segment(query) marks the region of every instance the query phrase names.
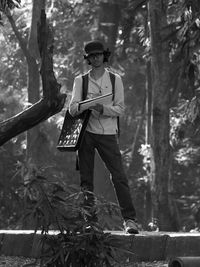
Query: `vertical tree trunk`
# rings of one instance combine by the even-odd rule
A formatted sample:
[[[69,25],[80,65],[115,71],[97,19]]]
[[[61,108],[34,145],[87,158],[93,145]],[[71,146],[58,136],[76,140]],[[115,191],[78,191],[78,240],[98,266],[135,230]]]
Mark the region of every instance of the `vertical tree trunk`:
[[[27,61],[28,69],[28,102],[32,104],[36,103],[40,98],[40,82],[39,67],[37,61],[40,59],[38,45],[37,30],[37,26],[40,19],[41,9],[45,7],[45,0],[38,1],[36,0],[32,0],[32,16],[31,25],[27,47],[28,52],[28,56],[26,57]],[[41,137],[40,129],[40,125],[38,125],[27,132],[27,161],[37,166],[41,161],[40,153],[41,143],[40,141]]]
[[[146,117],[145,136],[145,140],[146,144],[150,144],[151,142],[151,112],[152,106],[151,108],[152,102],[152,87],[151,70],[151,61],[147,60],[149,61],[146,63],[146,97]]]
[[[36,103],[40,98],[40,92],[39,94],[40,84],[39,67],[37,62],[40,57],[39,57],[37,33],[37,27],[40,17],[41,9],[44,9],[45,5],[45,0],[37,1],[39,0],[32,0],[33,5],[32,8],[32,18],[30,32],[28,42],[23,38],[21,34],[17,28],[12,16],[9,10],[10,9],[6,10],[6,14],[19,43],[27,62],[27,82],[28,98],[28,102],[32,104]],[[39,139],[40,135],[40,126],[38,125],[33,129],[29,130],[27,133],[27,159],[30,163],[30,159],[36,165],[40,162],[40,158],[38,157],[40,149]]]
[[[27,80],[28,86],[28,102],[32,104],[37,103],[40,98],[39,87],[40,89],[40,80],[38,66],[35,59],[31,56],[27,58],[28,70],[28,82]],[[30,161],[30,160],[36,164],[36,160],[38,159],[37,154],[38,149],[37,145],[37,141],[40,134],[40,125],[38,125],[33,128],[27,131],[27,147],[26,152],[27,160]]]
[[[152,174],[152,198],[153,202],[154,216],[158,219],[158,223],[160,230],[173,230],[171,216],[169,206],[168,187],[170,171],[170,157],[171,157],[169,141],[169,90],[168,86],[169,76],[169,59],[168,42],[163,40],[164,38],[163,30],[167,25],[167,0],[150,0],[149,4],[150,26],[152,61],[152,72],[153,102],[152,113],[153,117],[152,126],[152,158],[154,166],[154,171]]]
[[[27,62],[27,79],[28,101],[29,103],[34,104],[39,101],[40,97],[40,79],[39,66],[37,62],[40,58],[38,46],[37,29],[38,24],[40,20],[41,9],[45,7],[45,0],[37,1],[39,0],[32,0],[32,15],[31,26],[29,34],[28,42],[25,41],[18,31],[13,19],[9,13],[9,19],[18,40]],[[40,129],[40,125],[36,125],[35,127],[27,131],[27,138],[26,159],[28,168],[26,177],[31,177],[32,172],[32,168],[38,168],[42,163],[41,159],[44,156],[40,154],[41,149],[41,145],[44,146],[46,140],[41,133]],[[23,227],[27,229],[31,227],[32,223],[28,221],[24,221]]]
[[[100,5],[100,11],[99,26],[99,30],[102,31],[103,35],[105,36],[104,40],[106,44],[106,46],[110,49],[112,53],[111,55],[110,62],[112,63],[114,51],[115,51],[115,46],[118,33],[118,29],[121,16],[121,14],[120,5],[117,3],[101,2]]]
[[[146,96],[146,104],[145,111],[146,109],[145,127],[145,143],[146,145],[150,145],[151,143],[151,135],[152,137],[151,128],[151,120],[152,116],[151,116],[152,96],[152,88],[151,69],[151,62],[149,59],[146,64],[146,86],[145,90]],[[153,216],[152,211],[151,189],[150,176],[150,171],[147,171],[146,176],[147,174],[148,180],[146,192],[145,199],[146,202],[145,205],[145,221],[147,224],[151,221]]]
[[[39,32],[38,40],[40,48],[41,61],[42,61],[40,72],[43,81],[42,86],[43,92],[43,96],[36,104],[32,105],[28,108],[12,117],[4,121],[0,122],[0,146],[6,143],[7,141],[25,131],[34,127],[40,123],[44,121],[55,114],[61,111],[64,105],[66,98],[66,94],[61,94],[60,91],[61,86],[58,83],[55,76],[53,68],[53,46],[54,40],[53,35],[51,30],[48,26],[46,22],[46,16],[44,8],[41,12],[41,22],[39,26],[38,32]],[[13,23],[13,21],[10,17],[11,22]],[[23,41],[20,37],[20,42]]]

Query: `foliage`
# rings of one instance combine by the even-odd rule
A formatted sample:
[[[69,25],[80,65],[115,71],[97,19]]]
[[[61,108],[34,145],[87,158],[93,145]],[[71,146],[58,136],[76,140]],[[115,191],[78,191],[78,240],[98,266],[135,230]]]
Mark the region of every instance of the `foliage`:
[[[74,77],[81,72],[83,72],[83,52],[84,42],[91,40],[91,34],[95,29],[95,17],[97,13],[98,8],[97,1],[90,1],[55,1],[52,9],[47,13],[52,12],[49,18],[50,23],[52,24],[55,32],[55,47],[54,52],[55,56],[54,62],[55,70],[58,79],[69,93],[71,92],[72,85]]]
[[[21,1],[22,0],[0,0],[0,25],[3,25],[2,18],[2,13],[6,11],[7,7],[9,9],[19,8]]]
[[[196,142],[198,143],[199,121],[199,100],[196,96],[190,101],[184,99],[180,99],[178,104],[177,107],[172,108],[171,111],[171,127],[170,136],[171,144],[174,148],[184,142],[189,140],[193,141],[194,145]]]
[[[198,217],[199,209],[199,200],[200,202],[199,193],[200,189],[199,184],[199,168],[200,150],[199,146],[200,142],[199,137],[199,105],[198,94],[190,101],[183,99],[179,100],[177,107],[171,109],[171,128],[170,137],[171,143],[174,153],[174,177],[173,181],[176,205],[179,212],[179,216],[181,219],[180,224],[182,229],[186,231],[196,228],[199,223]]]
[[[1,202],[0,211],[0,229],[16,229],[20,227],[21,223],[20,219],[23,215],[23,210],[24,202],[23,197],[21,194],[21,189],[22,179],[20,173],[15,171],[13,167],[18,168],[17,162],[23,159],[23,155],[24,154],[20,153],[19,144],[11,142],[4,146],[4,148],[0,148],[0,156],[1,160],[0,165],[0,173],[1,177],[0,184],[0,204]]]
[[[15,41],[14,35],[9,28],[7,23],[4,23],[4,27],[0,28],[1,33],[0,50],[1,50],[0,57],[1,64],[0,67],[0,120],[2,121],[13,116],[22,110],[22,109],[26,104],[26,95],[24,89],[26,78],[26,71],[24,67],[22,54]],[[0,200],[1,204],[0,211],[0,228],[3,229],[15,229],[21,227],[20,219],[22,215],[24,202],[20,190],[22,179],[19,170],[19,162],[23,161],[25,157],[25,150],[24,144],[25,134],[23,134],[13,139],[4,146],[0,148],[1,168],[0,166],[1,179]]]
[[[174,199],[177,203],[178,208],[176,212],[179,211],[181,226],[186,213],[189,214],[191,205],[189,198],[194,197],[194,205],[196,200],[197,202],[195,188],[199,188],[199,181],[197,178],[199,171],[199,140],[198,136],[199,128],[199,113],[198,100],[195,96],[196,90],[199,86],[199,40],[200,36],[199,25],[199,1],[168,1],[168,26],[162,32],[163,42],[167,42],[169,45],[170,71],[169,89],[170,91],[170,121],[171,125],[170,134],[170,143],[174,153],[172,179]],[[142,176],[143,180],[150,180],[149,174],[148,153],[143,148],[139,151],[144,155],[143,168],[146,173]],[[184,196],[184,208],[179,206],[178,202]],[[143,40],[148,40],[146,36]],[[143,29],[142,33],[146,31]],[[187,191],[187,184],[189,187]],[[185,208],[187,206],[187,213]]]
[[[199,13],[199,5],[198,1],[181,1],[169,4],[169,12],[168,16],[169,22],[169,27],[166,31],[166,38],[168,38],[170,45],[171,72],[171,77],[170,86],[172,89],[172,105],[178,98],[179,93],[183,98],[191,100],[195,94],[195,90],[199,85],[199,71],[198,67],[200,58],[199,55],[199,47],[198,45],[200,36]]]
[[[120,251],[122,246],[121,242],[108,233],[105,233],[101,230],[92,229],[90,233],[83,233],[76,234],[72,233],[66,234],[61,234],[55,237],[54,236],[44,237],[43,242],[51,248],[45,253],[48,253],[48,259],[43,261],[46,266],[57,266],[55,267],[64,266],[76,266],[85,267],[102,266],[111,267],[115,263],[116,267],[116,261],[115,259],[117,255],[115,251]]]
[[[88,214],[87,207],[83,207],[84,196],[83,192],[76,193],[77,189],[76,187],[69,187],[65,189],[63,185],[56,182],[50,182],[38,173],[34,171],[27,181],[25,187],[25,192],[27,207],[27,212],[26,216],[35,226],[35,231],[40,230],[43,235],[41,242],[43,248],[41,256],[41,266],[57,267],[62,266],[69,266],[74,267],[78,266],[82,267],[99,266],[105,266],[109,267],[116,263],[117,257],[116,251],[123,251],[121,241],[108,233],[104,233],[100,225],[96,222],[88,222],[86,218]],[[53,236],[48,234],[50,229],[57,230]],[[102,210],[102,202],[93,207],[98,210],[98,205],[101,205]]]

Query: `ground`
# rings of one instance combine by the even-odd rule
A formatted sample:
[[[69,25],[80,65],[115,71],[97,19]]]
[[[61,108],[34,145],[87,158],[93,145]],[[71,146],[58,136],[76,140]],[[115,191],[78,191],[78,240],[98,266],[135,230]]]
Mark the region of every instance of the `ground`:
[[[31,259],[22,257],[16,257],[0,256],[0,267],[39,267],[39,262],[35,262],[35,259]],[[147,262],[135,263],[134,266],[132,264],[131,267],[168,267],[168,263],[166,262],[161,262],[155,261],[153,262]],[[129,267],[129,265],[126,265],[126,267]]]

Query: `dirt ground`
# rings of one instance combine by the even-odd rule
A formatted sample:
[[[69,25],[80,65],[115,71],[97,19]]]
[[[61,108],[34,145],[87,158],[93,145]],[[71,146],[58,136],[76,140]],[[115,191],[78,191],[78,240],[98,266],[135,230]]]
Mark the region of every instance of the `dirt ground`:
[[[30,259],[22,257],[16,257],[0,256],[0,267],[39,267],[39,261],[35,262],[37,261],[34,259]],[[134,264],[123,266],[126,267],[168,267],[168,263],[166,262],[158,262],[154,261],[156,262],[146,262],[136,263],[133,265]]]

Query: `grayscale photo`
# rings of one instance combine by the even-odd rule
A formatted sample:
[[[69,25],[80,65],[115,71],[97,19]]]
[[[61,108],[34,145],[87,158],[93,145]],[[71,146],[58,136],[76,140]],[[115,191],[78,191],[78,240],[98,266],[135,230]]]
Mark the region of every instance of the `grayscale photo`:
[[[0,267],[196,267],[200,267],[200,63],[200,0],[13,0],[0,0]]]

